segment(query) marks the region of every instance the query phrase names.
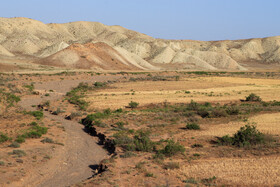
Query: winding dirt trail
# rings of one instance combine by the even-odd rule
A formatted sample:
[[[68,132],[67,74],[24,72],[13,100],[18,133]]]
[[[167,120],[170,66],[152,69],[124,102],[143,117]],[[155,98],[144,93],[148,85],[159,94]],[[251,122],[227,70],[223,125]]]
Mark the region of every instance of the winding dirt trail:
[[[65,127],[66,137],[65,145],[55,151],[55,153],[50,161],[29,173],[19,182],[12,183],[11,186],[38,187],[52,187],[57,186],[61,187],[68,186],[79,183],[93,175],[93,171],[92,166],[101,163],[99,162],[108,156],[107,152],[102,147],[97,144],[97,139],[84,132],[82,125],[76,122],[67,120],[60,116],[51,115],[48,111],[44,111],[44,117],[59,123]],[[68,80],[52,81],[38,84],[35,84],[35,90],[41,92],[45,90],[54,90],[54,93],[47,99],[51,101],[58,99],[65,95],[71,88],[76,86],[81,82],[87,82],[92,83],[96,81],[102,81],[113,80],[119,77],[113,76],[115,77],[106,76],[97,76],[92,78],[89,80]],[[36,105],[43,101],[40,96],[27,96],[19,103],[25,110],[35,110],[30,105]]]

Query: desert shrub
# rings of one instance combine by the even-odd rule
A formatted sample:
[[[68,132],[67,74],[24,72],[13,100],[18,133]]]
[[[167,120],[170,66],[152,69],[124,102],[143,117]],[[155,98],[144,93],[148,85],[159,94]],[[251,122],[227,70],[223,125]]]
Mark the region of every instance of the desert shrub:
[[[21,135],[17,136],[17,137],[15,141],[18,143],[24,143],[25,141],[25,137]]]
[[[34,89],[34,84],[31,83],[30,85],[24,85],[23,87],[27,88],[28,90],[28,91],[32,92]]]
[[[248,96],[247,96],[245,100],[248,101],[258,102],[262,101],[262,100],[259,95],[258,97],[256,94],[252,93]]]
[[[247,125],[246,125],[242,127],[231,137],[228,135],[218,138],[218,143],[222,145],[232,145],[240,147],[244,147],[254,145],[266,143],[273,140],[273,138],[268,138],[262,133],[257,130],[255,126]]]
[[[149,133],[148,132],[140,131],[134,136],[134,142],[136,151],[149,152],[151,152],[154,148],[154,144],[155,146],[154,142],[151,141],[149,137]]]
[[[20,146],[21,145],[17,142],[13,142],[7,147],[19,148]]]
[[[116,113],[122,113],[123,111],[123,109],[121,108],[117,109],[113,112]]]
[[[198,144],[196,143],[190,146],[193,148],[200,148],[204,146],[202,144]]]
[[[231,106],[226,108],[226,113],[230,115],[236,115],[240,114],[240,111],[238,107],[236,106]]]
[[[186,129],[191,130],[199,130],[200,128],[200,126],[196,123],[189,123],[186,125]]]
[[[233,138],[228,135],[224,135],[226,136],[218,137],[218,139],[217,143],[221,145],[232,145],[233,143]]]
[[[7,141],[11,139],[7,136],[7,135],[0,132],[0,143],[6,142]]]
[[[210,115],[209,111],[207,109],[203,108],[197,110],[197,114],[203,118],[209,117]]]
[[[192,100],[191,101],[188,105],[187,103],[187,109],[190,110],[198,110],[199,108],[199,104],[195,102]]]
[[[136,156],[136,154],[130,151],[128,151],[123,154],[119,156],[122,158],[128,158]]]
[[[111,115],[111,111],[110,109],[106,109],[106,110],[103,111],[105,112],[98,112],[91,114],[87,115],[85,119],[84,117],[81,121],[82,124],[86,126],[91,126],[93,122],[99,119],[103,119]]]
[[[19,150],[14,150],[8,154],[10,154],[15,155],[19,157],[26,156],[26,152],[22,150],[21,150],[17,149]]]
[[[42,140],[40,141],[43,143],[55,143],[53,139],[47,137]]]
[[[214,118],[222,117],[226,117],[227,115],[227,113],[225,109],[221,108],[217,108],[212,111],[210,116]]]
[[[106,82],[95,82],[94,85],[97,89],[98,88],[106,86]]]
[[[31,111],[29,112],[26,113],[33,116],[38,120],[41,120],[39,119],[43,118],[44,115],[42,111]]]
[[[173,170],[174,169],[179,169],[180,167],[179,163],[177,162],[169,162],[165,164],[164,165],[164,169],[169,169]]]
[[[180,145],[179,143],[174,141],[175,140],[168,140],[166,145],[163,149],[159,150],[157,154],[161,154],[165,156],[170,157],[179,153],[184,153],[185,151],[185,150],[184,146]]]
[[[16,140],[14,140],[18,143],[22,143],[26,141],[24,140],[27,138],[39,138],[44,134],[46,134],[48,129],[46,128],[48,127],[43,127],[36,124],[37,125],[34,125],[23,134],[17,136]]]
[[[5,164],[5,162],[4,161],[0,161],[0,166],[4,166]]]
[[[132,101],[128,104],[130,108],[133,108],[131,109],[138,108],[136,107],[140,104],[139,103]]]
[[[248,145],[254,145],[262,143],[264,143],[264,134],[258,131],[255,126],[245,125],[245,126],[240,128],[240,130],[236,133],[234,134],[233,139],[233,145],[240,146],[240,147]]]

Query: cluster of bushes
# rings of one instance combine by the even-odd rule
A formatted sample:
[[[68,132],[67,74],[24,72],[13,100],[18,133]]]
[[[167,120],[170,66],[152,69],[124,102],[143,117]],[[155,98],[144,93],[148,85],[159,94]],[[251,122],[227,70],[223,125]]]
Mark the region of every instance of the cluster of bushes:
[[[25,142],[25,139],[28,138],[39,138],[44,134],[46,134],[48,129],[46,128],[48,127],[44,127],[40,126],[35,122],[31,122],[33,123],[28,124],[32,127],[30,128],[24,133],[20,135],[18,135],[15,141],[19,143],[21,143]]]
[[[161,144],[157,142],[153,142],[150,138],[150,134],[148,131],[144,131],[140,130],[140,131],[135,132],[134,136],[130,136],[133,134],[133,131],[121,131],[115,134],[114,135],[114,144],[117,146],[122,147],[125,151],[129,151],[129,152],[133,151],[148,152],[152,152],[156,153],[155,158],[159,158],[162,159],[165,157],[170,157],[179,153],[184,153],[185,149],[184,146],[181,145],[173,140],[166,140],[165,146],[164,146],[160,149],[156,148]]]
[[[74,88],[70,91],[66,93],[67,99],[71,104],[75,104],[76,105],[82,110],[86,110],[88,103],[84,100],[83,99],[84,96],[86,91],[92,90],[96,88],[104,87],[106,84],[107,83],[100,82],[96,82],[92,85],[94,86],[91,86],[87,83],[81,83],[76,87]]]
[[[239,147],[249,147],[253,145],[262,144],[264,144],[268,142],[273,140],[273,138],[270,138],[266,137],[266,135],[258,131],[255,126],[247,125],[246,125],[242,127],[232,136],[227,135],[222,137],[219,137],[217,143],[221,145],[231,145]]]
[[[7,141],[11,139],[7,136],[7,135],[0,132],[0,143],[6,142]]]
[[[0,90],[0,102],[4,102],[5,103],[7,108],[14,106],[14,104],[19,102],[20,101],[20,97],[17,96],[12,93],[8,93],[3,91],[4,90]]]
[[[42,119],[44,115],[42,111],[28,111],[30,112],[25,112],[25,114],[27,114],[31,115],[37,119],[38,120]]]

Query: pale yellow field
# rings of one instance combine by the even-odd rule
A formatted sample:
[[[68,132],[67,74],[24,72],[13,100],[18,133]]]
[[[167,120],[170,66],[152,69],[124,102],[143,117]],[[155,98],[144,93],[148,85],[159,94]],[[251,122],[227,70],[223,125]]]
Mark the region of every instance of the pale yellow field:
[[[116,83],[105,89],[98,91],[91,92],[88,96],[86,100],[90,102],[90,109],[98,109],[109,108],[113,109],[127,106],[130,101],[138,102],[141,106],[152,103],[160,103],[164,102],[179,103],[189,102],[192,100],[199,102],[219,102],[221,103],[233,101],[237,101],[243,99],[251,93],[254,93],[261,96],[262,99],[266,101],[275,100],[280,100],[280,81],[272,79],[259,79],[228,77],[202,77],[200,78],[190,78],[178,81],[144,81],[138,82]],[[185,93],[185,91],[189,91],[191,93]]]

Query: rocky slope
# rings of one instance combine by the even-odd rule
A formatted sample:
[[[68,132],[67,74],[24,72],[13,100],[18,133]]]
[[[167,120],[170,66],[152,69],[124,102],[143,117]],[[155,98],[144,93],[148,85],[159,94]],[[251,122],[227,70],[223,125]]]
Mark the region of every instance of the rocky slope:
[[[280,36],[266,38],[229,41],[210,41],[170,40],[156,39],[140,33],[126,29],[120,26],[108,26],[95,22],[74,22],[62,24],[45,24],[39,21],[26,18],[0,18],[0,56],[23,56],[36,57],[35,63],[47,65],[71,68],[93,69],[104,70],[134,70],[143,69],[148,70],[171,69],[190,69],[213,70],[246,70],[250,63],[265,65],[280,64]]]

